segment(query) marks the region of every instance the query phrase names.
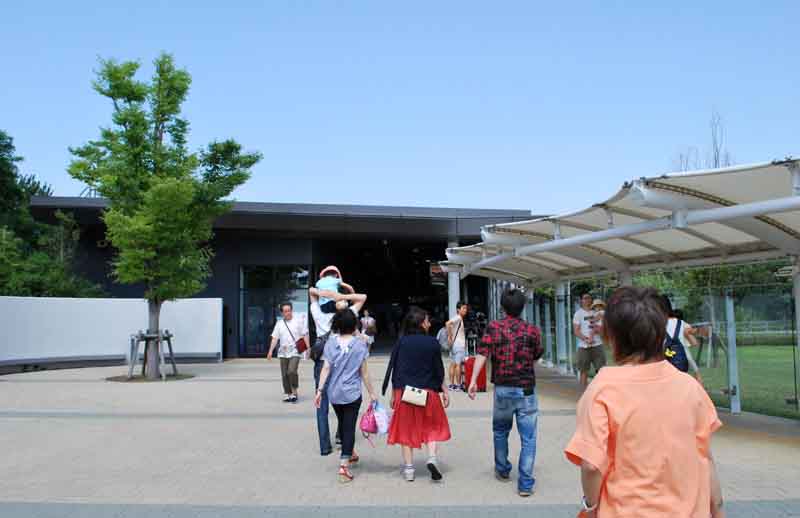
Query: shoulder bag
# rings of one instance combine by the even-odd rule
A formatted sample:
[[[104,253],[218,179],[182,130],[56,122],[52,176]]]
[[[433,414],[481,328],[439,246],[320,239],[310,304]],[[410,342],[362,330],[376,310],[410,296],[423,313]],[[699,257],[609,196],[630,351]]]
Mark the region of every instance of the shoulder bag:
[[[307,345],[304,339],[300,338],[299,340],[295,339],[291,330],[285,319],[283,321],[294,343],[298,353],[303,354],[307,349]]]
[[[423,389],[419,388],[408,385],[406,385],[402,395],[402,401],[416,406],[425,407],[427,403],[428,390]]]
[[[315,342],[310,351],[310,355],[311,359],[316,361],[320,360],[323,356],[326,344],[331,334],[330,332],[329,332],[317,337]]]

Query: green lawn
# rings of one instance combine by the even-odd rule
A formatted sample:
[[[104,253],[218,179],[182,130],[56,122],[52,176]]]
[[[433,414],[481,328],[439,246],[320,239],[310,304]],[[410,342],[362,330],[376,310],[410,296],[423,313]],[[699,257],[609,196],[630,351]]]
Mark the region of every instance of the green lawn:
[[[796,419],[800,419],[800,415],[795,406],[786,403],[786,399],[795,397],[795,385],[793,355],[795,349],[791,346],[766,345],[738,346],[737,353],[739,369],[739,381],[742,410],[745,411]],[[729,397],[721,391],[728,386],[727,377],[726,352],[720,350],[717,368],[704,368],[706,354],[704,350],[702,362],[695,358],[700,365],[704,385],[716,405],[729,408]],[[614,364],[610,349],[606,348],[609,366]]]
[[[785,399],[795,396],[794,366],[793,359],[794,349],[789,346],[746,346],[737,348],[741,402],[743,410],[771,415],[800,419],[800,415],[795,406],[786,404]],[[720,368],[711,368],[701,367],[704,385],[717,405],[728,407],[729,403],[728,396],[722,393],[722,389],[727,387],[727,369],[725,363],[724,352],[720,358]]]

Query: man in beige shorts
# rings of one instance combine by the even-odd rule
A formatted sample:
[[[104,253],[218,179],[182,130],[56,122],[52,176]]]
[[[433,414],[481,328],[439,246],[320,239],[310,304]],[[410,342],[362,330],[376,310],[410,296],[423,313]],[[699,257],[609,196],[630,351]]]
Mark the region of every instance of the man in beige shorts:
[[[593,331],[593,327],[595,316],[595,312],[592,308],[593,299],[590,293],[584,293],[581,298],[581,306],[575,313],[573,320],[573,329],[577,342],[577,353],[576,366],[580,373],[580,388],[585,389],[588,384],[588,377],[590,369],[593,365],[596,371],[606,365],[606,359],[601,334]]]

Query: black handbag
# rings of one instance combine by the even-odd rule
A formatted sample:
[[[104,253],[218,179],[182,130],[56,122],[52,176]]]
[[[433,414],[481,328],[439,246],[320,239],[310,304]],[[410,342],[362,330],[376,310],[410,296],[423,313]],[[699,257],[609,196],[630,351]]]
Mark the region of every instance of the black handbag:
[[[331,333],[329,332],[321,336],[318,336],[314,344],[311,348],[309,354],[311,359],[315,361],[319,361],[322,357],[324,353],[325,346],[329,338]]]

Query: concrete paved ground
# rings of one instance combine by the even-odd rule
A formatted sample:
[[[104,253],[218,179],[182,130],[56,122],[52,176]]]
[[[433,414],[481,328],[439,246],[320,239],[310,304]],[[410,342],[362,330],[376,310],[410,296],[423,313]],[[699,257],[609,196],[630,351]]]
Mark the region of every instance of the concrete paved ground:
[[[417,460],[419,479],[411,485],[400,478],[400,449],[380,444],[374,449],[361,439],[357,444],[362,459],[353,484],[343,487],[335,481],[336,456],[319,457],[313,408],[310,399],[313,384],[310,361],[301,363],[301,402],[297,405],[282,404],[279,363],[262,360],[237,360],[221,364],[183,365],[181,370],[197,375],[193,380],[166,383],[128,384],[104,382],[105,377],[125,373],[124,366],[26,373],[0,377],[0,516],[240,517],[263,516],[365,516],[379,513],[390,516],[530,516],[574,516],[581,493],[576,469],[564,460],[562,449],[574,429],[575,382],[540,368],[540,422],[536,466],[537,488],[534,498],[522,499],[515,494],[515,484],[500,484],[493,479],[489,396],[483,393],[475,403],[456,393],[449,414],[454,437],[440,452],[446,483],[434,486],[425,477],[423,454]],[[725,420],[727,425],[716,436],[714,448],[720,467],[729,516],[800,516],[800,422],[745,417]],[[387,357],[374,357],[371,361],[373,382],[379,387]],[[512,434],[512,455],[516,456],[519,440]]]

